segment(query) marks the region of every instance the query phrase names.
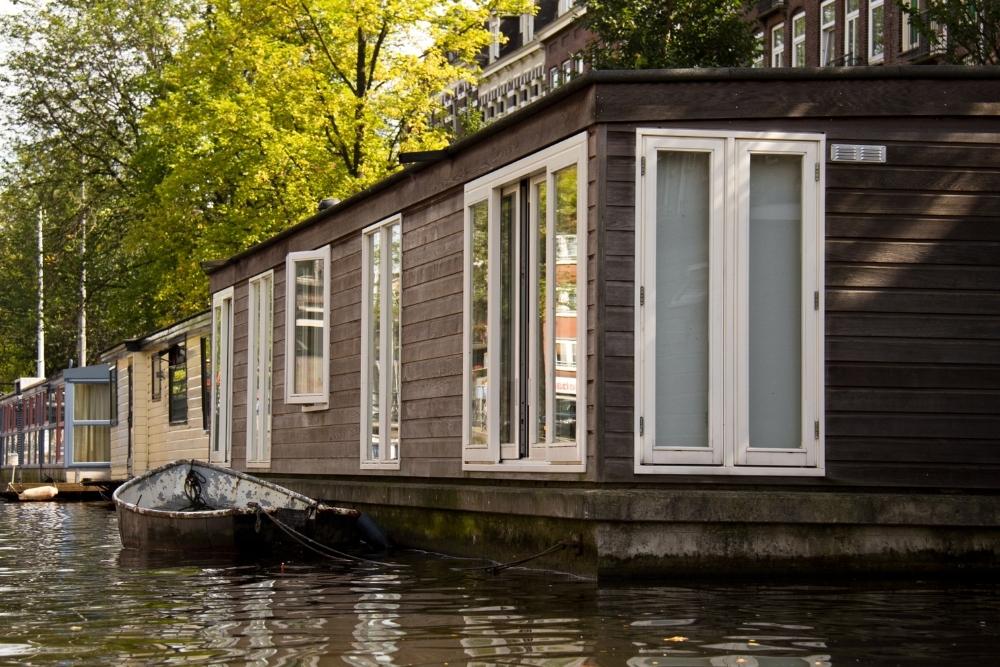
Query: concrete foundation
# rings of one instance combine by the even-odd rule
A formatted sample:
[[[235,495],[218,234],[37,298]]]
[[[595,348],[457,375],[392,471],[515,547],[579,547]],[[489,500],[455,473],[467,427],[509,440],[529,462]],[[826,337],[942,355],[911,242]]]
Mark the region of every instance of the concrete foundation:
[[[837,574],[858,575],[1000,573],[1000,497],[988,494],[934,494],[801,490],[610,489],[597,487],[516,485],[488,486],[479,484],[289,477],[271,476],[272,480],[302,493],[359,508],[373,516],[399,545],[503,562],[529,556],[561,543],[568,545],[532,563],[537,566],[597,577],[784,576],[826,577]]]

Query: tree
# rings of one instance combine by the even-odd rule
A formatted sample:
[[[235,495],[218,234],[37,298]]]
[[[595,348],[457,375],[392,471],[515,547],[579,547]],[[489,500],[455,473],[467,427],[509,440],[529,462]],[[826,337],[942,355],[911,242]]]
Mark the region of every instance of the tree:
[[[940,51],[944,60],[956,64],[979,65],[1000,65],[1000,2],[996,0],[926,0],[923,10],[920,3],[915,0],[896,0],[897,4],[908,17],[914,30],[928,43],[932,52]]]
[[[586,24],[596,37],[587,54],[596,69],[634,69],[749,66],[758,47],[754,35],[754,28],[746,18],[743,0],[587,0]]]

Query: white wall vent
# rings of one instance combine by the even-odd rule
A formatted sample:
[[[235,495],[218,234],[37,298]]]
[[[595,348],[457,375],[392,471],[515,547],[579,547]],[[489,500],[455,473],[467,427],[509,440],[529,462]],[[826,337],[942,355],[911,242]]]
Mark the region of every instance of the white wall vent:
[[[830,159],[834,162],[851,162],[886,163],[886,146],[882,145],[861,145],[839,144],[832,144]]]

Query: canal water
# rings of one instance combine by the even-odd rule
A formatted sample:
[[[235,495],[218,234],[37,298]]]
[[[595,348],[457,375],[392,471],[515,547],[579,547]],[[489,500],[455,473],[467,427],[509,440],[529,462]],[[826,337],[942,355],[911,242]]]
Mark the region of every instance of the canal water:
[[[1000,663],[1000,588],[992,584],[898,582],[882,585],[772,585],[721,582],[711,585],[602,584],[542,571],[509,570],[495,576],[471,568],[482,563],[412,552],[397,554],[388,565],[351,567],[296,563],[248,564],[222,563],[192,565],[139,559],[120,548],[114,512],[97,503],[0,503],[0,665],[355,665],[542,665],[551,667],[609,665],[695,667],[820,667],[830,665],[983,665]]]

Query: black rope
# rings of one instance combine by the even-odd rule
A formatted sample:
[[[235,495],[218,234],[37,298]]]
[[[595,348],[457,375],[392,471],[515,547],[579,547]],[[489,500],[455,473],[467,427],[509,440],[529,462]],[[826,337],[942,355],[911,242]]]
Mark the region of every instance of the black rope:
[[[189,503],[185,510],[201,511],[214,509],[203,501],[202,495],[203,487],[207,482],[207,479],[200,473],[195,470],[192,463],[186,476],[184,484],[183,492]]]
[[[335,561],[351,561],[386,567],[401,566],[367,559],[342,552],[317,541],[289,526],[264,510],[258,503],[252,502],[247,505],[254,510],[259,525],[261,516],[265,517],[286,534],[302,546],[319,555]]]
[[[526,563],[566,548],[572,548],[579,549],[581,545],[578,539],[571,539],[559,542],[536,554],[512,561],[485,566],[461,569],[487,572],[494,575],[498,574],[504,570]]]

